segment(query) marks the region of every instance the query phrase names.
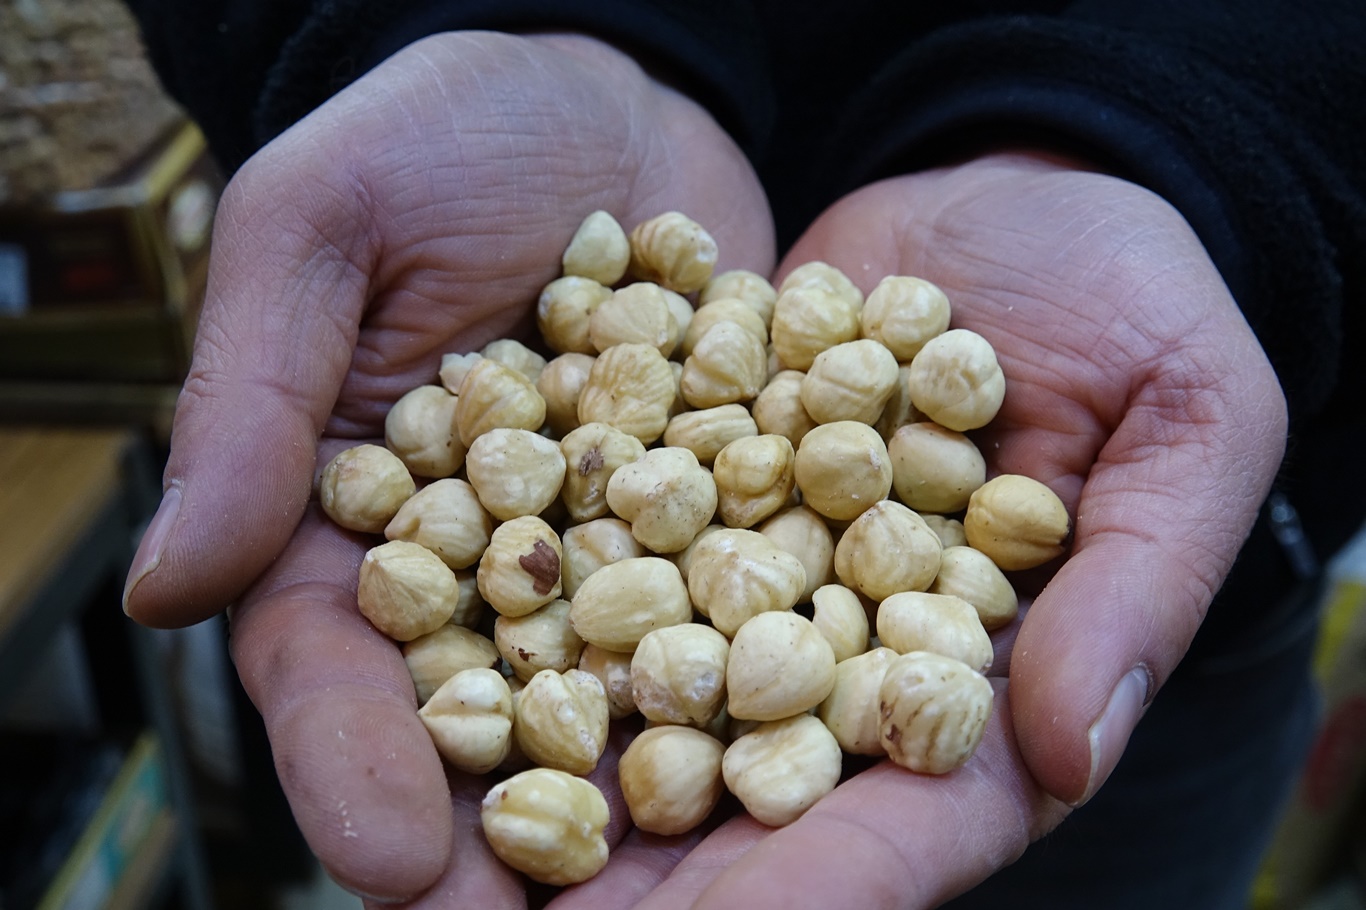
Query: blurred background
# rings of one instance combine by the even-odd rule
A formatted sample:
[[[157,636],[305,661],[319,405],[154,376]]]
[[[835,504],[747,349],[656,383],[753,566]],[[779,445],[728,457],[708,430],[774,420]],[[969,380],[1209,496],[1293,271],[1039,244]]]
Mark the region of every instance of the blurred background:
[[[223,181],[197,129],[161,91],[143,55],[134,22],[117,0],[4,0],[0,5],[0,752],[9,771],[0,777],[0,910],[107,908],[355,910],[360,902],[327,880],[300,837],[279,788],[264,733],[230,666],[221,618],[178,632],[157,632],[132,625],[119,608],[123,581],[142,529],[156,508],[175,398],[185,372],[206,278],[212,221]],[[1366,867],[1366,537],[1336,560],[1324,598],[1324,624],[1317,666],[1325,706],[1317,743],[1248,903],[1249,910],[1360,910]]]

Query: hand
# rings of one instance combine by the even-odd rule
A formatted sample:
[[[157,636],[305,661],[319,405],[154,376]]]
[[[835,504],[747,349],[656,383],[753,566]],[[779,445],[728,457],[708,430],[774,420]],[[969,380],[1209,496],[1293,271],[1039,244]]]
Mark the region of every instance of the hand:
[[[315,468],[341,447],[381,436],[384,412],[405,390],[434,380],[442,353],[476,348],[525,324],[541,287],[557,275],[560,254],[583,215],[601,207],[628,226],[667,209],[682,209],[708,226],[724,253],[719,267],[771,268],[774,256],[771,220],[760,186],[739,150],[700,107],[648,76],[620,52],[585,37],[451,33],[421,41],[385,62],[265,148],[237,174],[225,194],[217,220],[209,287],[190,375],[178,405],[161,509],[144,539],[125,596],[128,614],[151,626],[192,624],[234,602],[232,651],[246,690],[263,714],[284,788],[310,845],[343,885],[388,901],[414,896],[452,867],[474,895],[520,889],[515,879],[492,863],[476,832],[453,828],[452,794],[435,752],[414,713],[414,696],[397,648],[377,637],[355,608],[355,578],[365,541],[327,526],[308,505]],[[476,798],[453,782],[457,810]]]
[[[1059,492],[1076,521],[1073,551],[1025,611],[1014,642],[998,641],[997,701],[984,741],[967,766],[940,779],[916,776],[884,763],[849,779],[788,828],[770,832],[742,815],[721,826],[671,870],[657,862],[652,873],[660,882],[640,908],[928,908],[962,892],[1008,863],[1091,795],[1112,771],[1144,707],[1181,658],[1250,528],[1281,458],[1286,429],[1284,401],[1272,369],[1196,237],[1174,209],[1135,185],[1035,155],[998,155],[962,166],[889,180],[847,196],[819,219],[790,252],[779,272],[817,258],[841,267],[867,291],[885,274],[913,274],[939,283],[953,303],[955,325],[976,330],[993,342],[1007,377],[1006,401],[990,432],[977,439],[993,471],[1028,474]],[[591,893],[597,910],[633,906],[652,840],[631,834],[599,877],[563,897],[566,907]]]

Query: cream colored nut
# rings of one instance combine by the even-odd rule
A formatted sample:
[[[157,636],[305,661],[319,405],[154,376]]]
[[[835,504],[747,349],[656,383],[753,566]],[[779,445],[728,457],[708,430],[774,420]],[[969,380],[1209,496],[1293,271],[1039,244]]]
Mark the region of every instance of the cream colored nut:
[[[993,645],[970,603],[956,596],[919,592],[906,592],[894,595],[880,602],[877,613],[877,633],[881,644],[899,653],[926,651],[960,660],[977,672],[985,673],[993,662]]]
[[[737,738],[724,752],[722,768],[725,785],[740,801],[750,815],[762,824],[776,827],[786,825],[796,820],[837,785],[843,765],[839,743],[820,720],[808,714],[760,724],[752,731]]]
[[[700,289],[712,275],[718,256],[718,249],[714,239],[701,225],[679,212],[666,212],[636,226],[629,235],[631,253],[629,273],[638,278],[656,283],[683,295]]]
[[[920,516],[940,539],[942,545],[946,550],[951,547],[966,546],[966,535],[961,521],[936,514],[924,513]]]
[[[724,791],[722,760],[725,748],[718,740],[704,732],[685,726],[667,725],[646,730],[636,737],[620,757],[618,775],[623,796],[635,827],[646,832],[662,835],[682,834],[701,824],[712,812]]]
[[[633,536],[629,523],[614,517],[604,517],[566,528],[562,536],[562,595],[572,601],[586,577],[602,567],[625,559],[646,556],[647,552]]]
[[[458,589],[456,605],[450,623],[472,629],[478,628],[484,615],[486,604],[478,590],[477,581],[477,573],[475,569],[455,570]]]
[[[439,372],[439,379],[442,386],[453,395],[458,393],[461,385],[471,368],[483,359],[483,355],[477,352],[467,352],[465,353],[448,353],[443,355]]]
[[[693,408],[710,408],[725,404],[751,401],[763,389],[767,380],[767,353],[763,345],[752,333],[733,322],[720,322],[709,329],[700,339],[684,363],[679,387],[682,398]]]
[[[581,223],[561,256],[564,275],[585,277],[606,285],[614,285],[623,277],[630,262],[630,245],[625,231],[611,214],[603,210],[591,212]]]
[[[746,621],[734,635],[725,674],[725,684],[728,696],[727,709],[733,718],[767,721],[791,716],[814,708],[828,695],[834,682],[836,661],[832,646],[810,620],[792,611],[763,612]]]
[[[368,533],[379,533],[416,490],[416,484],[403,461],[383,446],[364,444],[344,450],[333,457],[323,469],[319,484],[319,494],[322,508],[332,521],[345,529]]]
[[[664,296],[669,292],[655,284],[647,282],[638,282],[614,291],[611,297],[594,310],[589,322],[589,337],[595,349],[600,353],[618,344],[631,343],[647,344],[656,348],[666,358],[671,355],[680,337],[676,319]]]
[[[833,346],[817,354],[801,383],[800,398],[806,413],[820,425],[849,419],[871,425],[877,422],[894,390],[898,376],[898,364],[892,354],[878,342],[867,339],[858,339]]]
[[[530,430],[506,428],[494,428],[475,439],[467,454],[466,473],[482,504],[494,518],[504,521],[527,515],[537,515],[547,508],[559,495],[566,474],[566,460],[558,443]]]
[[[805,371],[810,368],[817,354],[838,344],[855,340],[859,337],[859,316],[861,304],[849,298],[815,286],[797,286],[781,292],[776,302],[770,332],[774,350],[788,368]]]
[[[935,423],[960,432],[983,427],[995,417],[1004,399],[1005,379],[994,350],[984,337],[965,329],[952,329],[928,341],[911,363],[908,384],[912,403]]]
[[[567,434],[559,443],[566,462],[566,475],[561,497],[571,520],[580,523],[607,516],[609,509],[606,498],[606,490],[612,474],[620,467],[638,460],[645,455],[646,449],[639,439],[608,424],[595,422],[585,424]]]
[[[923,651],[912,651],[898,657],[887,669],[879,692],[881,743],[895,763],[918,773],[943,774],[958,768],[970,758],[979,743],[991,711],[994,690],[986,678],[960,661]]]
[[[712,534],[726,529],[722,524],[710,524],[702,529],[690,544],[682,550],[667,556],[675,565],[679,569],[682,579],[687,583],[693,556],[699,544]],[[695,609],[704,616],[706,615],[704,609],[694,604]]]
[[[902,504],[889,500],[884,500],[875,504],[854,520],[841,536],[835,550],[835,568],[837,576],[848,587],[876,601],[881,601],[900,591],[925,591],[934,580],[939,569],[942,549],[939,539],[919,515]]]
[[[976,446],[967,436],[934,423],[926,421],[901,426],[888,441],[888,451],[893,467],[893,488],[902,502],[916,511],[939,513],[959,512],[966,508],[970,496],[985,480],[985,460]]]
[[[465,569],[477,563],[488,545],[492,531],[492,520],[480,501],[474,488],[467,481],[447,477],[429,484],[412,496],[398,511],[383,531],[388,540],[404,540],[419,544],[433,551],[452,569]]]
[[[483,831],[495,855],[507,865],[537,881],[552,885],[567,885],[589,880],[605,866],[610,852],[603,833],[610,817],[606,798],[591,782],[547,767],[524,771],[493,786],[480,805]]]
[[[968,544],[989,556],[1002,570],[1013,571],[1036,567],[1062,554],[1070,531],[1070,518],[1060,498],[1043,483],[1022,475],[1004,474],[987,481],[971,495],[963,521]]]
[[[415,388],[402,396],[387,413],[385,421],[385,445],[398,456],[413,475],[429,478],[444,478],[454,474],[463,466],[466,448],[460,438],[455,418],[457,398],[440,385],[423,385]]]
[[[588,774],[595,768],[605,748],[609,721],[606,693],[602,683],[592,674],[576,669],[562,672],[542,670],[529,679],[516,700],[513,733],[518,746],[526,756],[538,765],[580,775]]]
[[[863,294],[849,277],[839,269],[825,262],[817,260],[805,263],[792,270],[777,287],[777,294],[779,298],[783,293],[796,288],[817,288],[834,294],[861,307],[864,299]]]
[[[575,630],[586,642],[612,651],[633,652],[644,636],[652,630],[691,621],[693,615],[687,588],[674,564],[660,557],[649,556],[622,560],[603,567],[583,581],[571,605],[570,617]]]
[[[498,649],[490,639],[476,631],[465,627],[449,623],[402,644],[402,654],[413,682],[418,703],[424,704],[445,681],[463,670],[496,668],[501,659]]]
[[[593,311],[612,296],[611,288],[587,277],[567,276],[551,282],[544,288],[538,299],[537,310],[537,323],[540,335],[548,346],[557,353],[573,353],[595,354],[596,350],[589,338],[589,323]]]
[[[871,426],[853,421],[840,421],[818,426],[805,435],[797,449],[795,460],[795,477],[805,503],[824,516],[839,521],[850,521],[887,496],[891,489],[892,469],[884,441]]]
[[[682,384],[683,364],[676,360],[669,360],[669,366],[674,378],[674,389],[675,393],[674,400],[668,415],[670,420],[679,415],[693,409],[682,397],[681,388]]]
[[[788,508],[774,515],[758,526],[757,530],[783,550],[797,557],[805,570],[806,584],[798,598],[799,603],[810,602],[816,590],[834,580],[834,559],[835,541],[828,525],[820,515],[808,506],[803,505]]]
[[[1001,570],[986,554],[967,546],[945,547],[942,554],[939,572],[929,590],[933,593],[955,595],[973,606],[982,625],[989,631],[1010,624],[1018,614],[1018,597],[1013,587]]]
[[[715,300],[726,298],[735,298],[744,302],[760,315],[766,327],[771,322],[777,292],[766,278],[750,270],[736,269],[715,275],[703,286],[698,296],[699,308]]]
[[[841,585],[829,584],[820,587],[812,595],[813,612],[812,623],[832,647],[837,663],[843,662],[868,650],[870,635],[869,619],[863,603],[855,592]]]
[[[606,423],[634,436],[647,446],[658,439],[667,425],[677,392],[677,381],[668,361],[651,345],[629,343],[618,345],[601,354],[594,363],[587,382],[580,394],[578,413],[581,424],[596,422]]]
[[[673,341],[671,357],[675,357],[684,340],[690,328],[695,315],[693,303],[687,298],[676,292],[664,289],[664,299],[670,310],[676,325],[676,331]]]
[[[861,312],[861,329],[864,337],[877,340],[889,349],[898,361],[909,362],[929,340],[945,332],[950,325],[951,311],[948,298],[940,288],[925,279],[909,276],[887,276],[868,294]]]
[[[805,373],[793,370],[781,370],[771,378],[752,404],[751,411],[760,433],[783,435],[796,447],[807,433],[818,425],[806,411],[801,402],[801,388]]]
[[[501,524],[494,530],[488,547],[479,563],[477,577],[481,595],[501,616],[523,616],[558,598],[562,592],[561,579],[562,546],[558,534],[543,520],[534,516],[522,516]]]
[[[472,774],[487,773],[498,767],[507,757],[510,748],[513,717],[513,705],[509,687],[499,672],[490,668],[460,670],[446,681],[417,712],[426,727],[439,753],[455,769]]]
[[[767,369],[768,381],[770,384],[777,375],[788,370],[782,361],[770,342],[766,349],[767,353]]]
[[[773,433],[739,439],[727,445],[716,457],[713,474],[718,497],[717,510],[724,524],[734,528],[749,528],[774,514],[786,504],[795,486],[794,462],[796,454],[788,438]]]
[[[361,563],[357,596],[360,611],[379,631],[398,641],[409,641],[439,628],[448,622],[453,612],[457,594],[455,575],[435,554],[421,546],[403,541],[393,541],[376,546],[368,551]]]
[[[724,529],[710,534],[698,543],[691,557],[687,585],[692,601],[720,632],[731,638],[751,618],[768,611],[788,611],[794,606],[806,583],[804,566],[797,557],[782,550],[768,538],[758,532],[741,529]]]
[[[672,553],[684,549],[711,520],[717,508],[717,488],[712,476],[689,450],[675,447],[664,447],[647,451],[643,457],[617,469],[609,480],[606,493],[608,505],[614,513],[631,524],[632,535],[644,546],[655,553]]]
[[[712,627],[698,623],[684,623],[651,631],[641,639],[631,662],[631,680],[633,700],[637,708],[647,719],[661,723],[702,727],[714,720],[725,702],[727,663],[730,647],[726,637]]]
[[[495,428],[516,428],[534,431],[540,429],[545,420],[546,404],[532,381],[520,372],[494,360],[483,358],[470,369],[459,389],[456,416],[461,439],[470,447],[483,433]]]
[[[544,670],[563,672],[577,667],[585,643],[574,631],[569,620],[570,602],[559,598],[522,617],[498,616],[494,624],[494,641],[498,651],[511,668],[516,677],[528,682],[537,672]]]
[[[546,358],[530,348],[521,341],[510,338],[501,338],[488,343],[480,352],[484,358],[495,360],[519,372],[534,384],[547,363]]]
[[[908,363],[899,366],[897,379],[891,395],[884,406],[883,411],[874,425],[884,440],[889,440],[899,428],[905,425],[926,420],[925,416],[911,402],[909,385],[910,367]]]
[[[684,357],[690,355],[702,337],[712,328],[722,322],[732,322],[749,331],[766,347],[769,341],[768,327],[763,317],[751,306],[742,300],[734,298],[720,298],[698,307],[679,348]]]
[[[879,693],[887,668],[900,655],[890,648],[878,647],[837,663],[835,682],[830,694],[818,707],[816,715],[830,731],[843,751],[849,754],[875,756],[886,754],[880,739]]]
[[[561,438],[579,426],[578,411],[578,402],[582,389],[586,383],[595,358],[588,354],[572,352],[559,355],[548,362],[536,381],[536,388],[546,403],[546,416],[545,425],[556,438]]]
[[[729,443],[737,439],[756,436],[758,429],[753,417],[743,405],[733,403],[711,408],[684,412],[670,419],[663,435],[664,446],[685,448],[693,453],[701,464],[709,466],[713,463],[718,453]]]
[[[581,652],[578,669],[596,676],[605,688],[610,720],[619,720],[636,712],[631,683],[630,669],[633,653],[612,651],[588,643]]]

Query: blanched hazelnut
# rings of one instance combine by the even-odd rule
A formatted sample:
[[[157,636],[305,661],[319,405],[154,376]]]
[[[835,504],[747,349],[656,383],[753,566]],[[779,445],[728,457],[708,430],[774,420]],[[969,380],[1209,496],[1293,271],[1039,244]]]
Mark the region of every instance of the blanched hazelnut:
[[[1036,567],[1062,554],[1070,529],[1070,518],[1060,498],[1041,482],[1022,475],[1002,474],[985,483],[972,494],[964,518],[965,531],[969,545],[987,555],[1003,570],[1012,571]]]
[[[712,276],[698,294],[699,308],[717,299],[732,298],[739,299],[758,313],[766,326],[771,322],[777,292],[766,278],[750,270],[736,269]]]
[[[767,355],[763,343],[750,332],[733,322],[720,322],[710,328],[698,341],[684,362],[680,385],[680,395],[693,408],[709,408],[725,404],[751,401],[763,388],[767,379]]]
[[[647,344],[630,343],[617,345],[604,352],[595,360],[587,382],[580,393],[578,414],[581,424],[596,422],[606,423],[634,436],[647,446],[658,439],[667,425],[676,395],[677,383],[669,361],[655,348]]]
[[[465,569],[477,563],[487,547],[492,533],[492,520],[473,487],[466,481],[454,478],[445,478],[431,483],[413,495],[398,511],[383,531],[388,540],[403,540],[419,544],[433,551],[442,561],[455,570]]]
[[[923,651],[912,651],[900,656],[887,668],[879,693],[881,722],[879,738],[894,763],[920,773],[943,774],[958,768],[970,758],[979,743],[991,710],[993,691],[987,679],[960,661]]]
[[[927,651],[959,660],[978,672],[984,673],[991,666],[993,658],[992,642],[972,606],[959,597],[925,592],[907,592],[894,595],[881,602],[877,614],[877,633],[882,645],[898,652]]]
[[[834,345],[816,355],[801,383],[800,398],[806,412],[819,425],[844,420],[852,420],[871,425],[877,422],[896,385],[899,366],[893,354],[875,340],[859,339]]]
[[[578,227],[562,255],[562,269],[566,276],[583,276],[605,285],[614,285],[624,276],[630,260],[630,247],[626,232],[611,214],[601,209],[589,214]]]
[[[631,683],[630,670],[633,653],[607,650],[587,643],[581,652],[578,669],[596,676],[605,688],[610,720],[618,720],[636,712]]]
[[[965,329],[950,329],[927,342],[911,363],[909,386],[912,403],[935,423],[960,432],[983,427],[994,418],[1003,401],[1005,389],[1004,377],[992,347],[982,336]]]
[[[545,421],[546,404],[531,380],[522,373],[494,360],[483,358],[470,369],[459,388],[456,417],[461,439],[470,447],[484,432],[501,427],[538,430]]]
[[[458,671],[443,684],[417,712],[442,758],[455,769],[472,774],[484,774],[496,768],[506,759],[510,748],[513,717],[513,705],[509,687],[500,673],[487,667]]]
[[[416,485],[407,467],[399,457],[382,446],[363,444],[342,451],[332,458],[322,471],[319,487],[320,502],[324,511],[337,525],[350,530],[368,533],[379,533],[416,489]]]
[[[561,497],[572,521],[579,523],[606,516],[610,512],[605,493],[612,474],[621,466],[636,461],[645,455],[646,449],[639,439],[605,423],[587,423],[572,431],[559,442],[566,461],[566,474]]]
[[[544,520],[534,516],[522,516],[504,523],[494,530],[488,547],[480,560],[477,575],[480,592],[489,605],[503,616],[523,616],[559,597],[562,591],[561,574],[562,545],[557,534]]]
[[[717,510],[724,524],[730,527],[748,528],[772,515],[786,504],[795,487],[794,461],[795,453],[791,443],[783,436],[770,434],[739,439],[727,445],[716,457],[713,474],[718,497]]]
[[[741,438],[757,436],[758,429],[754,419],[747,408],[740,404],[733,403],[711,408],[683,412],[671,418],[662,438],[665,446],[686,448],[693,453],[701,465],[710,466],[720,451],[729,443]]]
[[[818,707],[816,716],[826,725],[843,751],[850,754],[875,756],[885,754],[880,737],[880,688],[887,669],[899,655],[890,648],[878,647],[837,663],[835,682],[829,695]]]
[[[418,703],[425,703],[444,682],[460,671],[474,668],[491,669],[497,667],[501,659],[498,649],[490,639],[476,631],[462,626],[448,623],[432,631],[402,644],[402,654],[413,682]]]
[[[554,280],[544,288],[537,302],[537,322],[540,334],[550,348],[558,353],[596,354],[596,350],[589,338],[589,321],[594,310],[611,297],[612,290],[603,284],[589,278],[577,276],[567,276]]]
[[[484,358],[479,352],[444,353],[439,370],[439,379],[442,386],[453,395],[458,393],[461,385],[471,369]]]
[[[541,513],[558,497],[565,477],[566,461],[559,444],[537,433],[522,429],[494,428],[472,442],[466,461],[466,473],[481,502],[493,517],[503,521]]]
[[[618,767],[619,783],[634,825],[640,830],[661,835],[683,834],[701,824],[715,808],[723,792],[722,761],[725,748],[718,740],[704,732],[685,726],[667,725],[645,730],[636,737],[621,756]]]
[[[392,541],[369,549],[361,563],[357,595],[359,610],[379,631],[398,641],[408,641],[435,630],[446,624],[453,613],[457,592],[454,574],[434,553],[419,545],[403,541]]]
[[[924,591],[932,583],[939,569],[942,548],[939,539],[918,514],[901,504],[890,500],[883,500],[875,504],[856,518],[841,536],[835,551],[835,573],[845,585],[876,601],[881,601],[895,593],[903,591]]]
[[[728,713],[735,718],[768,721],[791,716],[814,708],[828,695],[834,682],[836,661],[832,646],[808,619],[791,611],[772,611],[758,614],[744,623],[734,635],[725,674]]]
[[[809,507],[802,505],[785,509],[765,521],[756,529],[783,550],[797,557],[804,567],[806,582],[797,602],[810,602],[817,589],[835,580],[834,567],[835,540],[828,525],[819,514]]]
[[[845,661],[868,650],[870,633],[868,616],[862,602],[854,591],[840,585],[822,585],[814,592],[811,599],[814,609],[811,622],[832,647],[837,663]]]
[[[632,535],[630,525],[616,517],[604,517],[567,528],[562,536],[562,595],[572,601],[585,578],[604,566],[623,560],[647,555],[646,551]]]
[[[696,311],[680,346],[681,353],[685,357],[691,354],[702,337],[712,328],[722,322],[731,322],[750,332],[766,347],[769,340],[768,328],[764,319],[753,307],[741,300],[733,298],[719,298],[699,307]]]
[[[819,353],[841,343],[857,340],[859,336],[859,318],[861,299],[837,293],[819,286],[793,286],[779,292],[770,328],[770,336],[775,351],[788,368],[805,371],[809,369]]]
[[[518,746],[526,756],[538,765],[580,775],[591,773],[605,749],[609,721],[605,689],[595,675],[576,669],[561,672],[543,670],[533,675],[516,699],[513,733]]]
[[[666,212],[637,225],[629,234],[631,254],[628,272],[635,277],[656,283],[681,294],[691,293],[701,288],[712,275],[718,256],[718,250],[714,239],[700,224],[679,212]]]
[[[904,364],[898,367],[897,380],[880,416],[874,425],[880,436],[889,441],[901,426],[925,420],[925,416],[911,402],[909,385],[910,365]]]
[[[739,737],[726,750],[723,757],[723,777],[727,787],[741,802],[748,813],[760,823],[771,826],[783,826],[796,820],[838,783],[842,765],[840,745],[819,719],[806,713],[791,717],[759,724],[754,730]]]
[[[891,489],[892,469],[884,441],[870,426],[855,421],[841,421],[816,427],[805,435],[797,449],[795,463],[795,475],[805,503],[827,518],[848,522],[887,496]]]
[[[697,623],[684,623],[651,631],[641,639],[631,662],[631,681],[633,700],[640,713],[653,722],[701,727],[713,720],[720,711],[726,697],[727,662],[730,646],[725,636],[712,627]]]
[[[488,343],[480,352],[483,357],[494,360],[520,373],[534,384],[538,379],[547,362],[544,357],[519,340],[511,338],[501,338]]]
[[[1018,597],[1013,587],[1001,570],[986,554],[967,546],[945,547],[942,554],[939,572],[929,589],[931,593],[955,595],[972,605],[982,625],[989,631],[1010,624],[1018,614]]]
[[[412,474],[429,478],[449,477],[457,472],[464,463],[465,447],[459,436],[455,418],[457,398],[440,385],[423,385],[415,388],[400,397],[385,416],[385,446],[397,455]]]
[[[556,437],[562,437],[580,425],[577,411],[579,397],[591,371],[595,358],[588,354],[571,352],[559,355],[548,362],[536,381],[536,388],[546,402],[546,416],[545,425]]]
[[[760,433],[783,435],[796,447],[807,433],[817,425],[801,403],[801,388],[805,373],[794,370],[781,370],[770,378],[768,383],[755,399],[750,409]]]
[[[477,572],[472,569],[455,570],[458,591],[456,605],[449,623],[473,629],[479,626],[485,611],[486,603],[478,590],[477,581]]]
[[[574,631],[569,620],[569,601],[556,599],[530,613],[519,617],[498,616],[494,624],[494,642],[498,651],[518,678],[528,682],[537,672],[548,669],[560,672],[576,668],[585,643]]]
[[[576,632],[587,642],[609,650],[633,652],[641,639],[652,630],[691,621],[692,611],[687,589],[676,567],[661,557],[648,556],[623,560],[603,567],[584,580],[571,604],[570,617]]]
[[[582,882],[597,874],[607,864],[609,849],[603,834],[610,817],[606,798],[591,782],[564,772],[544,767],[524,771],[493,786],[481,804],[481,822],[488,843],[501,861],[537,881],[552,885],[565,885]]]
[[[959,512],[966,508],[970,496],[985,480],[985,460],[976,446],[966,435],[926,421],[901,426],[888,441],[888,452],[893,468],[893,489],[904,504],[918,512],[947,513]]]
[[[949,301],[943,291],[931,282],[913,276],[886,276],[867,296],[861,314],[861,329],[864,337],[877,340],[889,349],[898,361],[910,362],[927,342],[948,329],[951,317]]]
[[[633,536],[644,546],[657,553],[671,553],[684,549],[711,520],[717,508],[717,488],[711,473],[701,466],[691,451],[674,446],[648,450],[642,458],[616,469],[608,483],[606,494],[608,505],[614,513],[630,523]]]
[[[862,293],[850,278],[838,268],[820,260],[814,260],[801,264],[792,270],[777,287],[778,296],[797,288],[816,288],[830,293],[854,305],[861,307],[864,299]]]
[[[943,516],[922,512],[921,517],[940,539],[942,546],[946,549],[957,546],[966,546],[966,535],[961,521]]]
[[[617,290],[594,310],[589,323],[589,338],[595,349],[600,353],[618,344],[629,343],[647,344],[657,349],[666,359],[673,351],[680,335],[675,317],[665,298],[667,291],[658,285],[647,282],[638,282]]]
[[[724,529],[710,534],[698,543],[691,557],[687,586],[693,602],[725,636],[733,636],[751,618],[765,612],[790,610],[805,586],[805,570],[798,558],[780,549],[764,535],[744,529]]]

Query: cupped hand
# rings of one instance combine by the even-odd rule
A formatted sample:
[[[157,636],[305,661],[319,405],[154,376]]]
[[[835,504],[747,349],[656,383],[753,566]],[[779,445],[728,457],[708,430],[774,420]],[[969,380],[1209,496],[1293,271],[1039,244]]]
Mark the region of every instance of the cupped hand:
[[[1048,483],[1076,518],[1071,553],[1041,588],[998,652],[995,707],[982,746],[964,767],[941,778],[917,776],[884,763],[851,777],[789,827],[771,832],[742,815],[724,824],[673,866],[654,865],[655,887],[642,900],[641,865],[660,848],[631,834],[599,877],[561,897],[566,908],[590,893],[598,910],[613,908],[930,908],[963,891],[1014,859],[1095,792],[1113,769],[1145,707],[1182,657],[1252,524],[1282,456],[1286,428],[1283,398],[1271,367],[1197,238],[1170,205],[1128,182],[1037,155],[1002,155],[871,185],[841,200],[809,228],[778,272],[817,258],[841,268],[867,291],[885,274],[912,274],[937,282],[949,294],[956,326],[976,330],[994,345],[1008,380],[1005,402],[990,431],[977,437],[992,472],[1023,473]]]

